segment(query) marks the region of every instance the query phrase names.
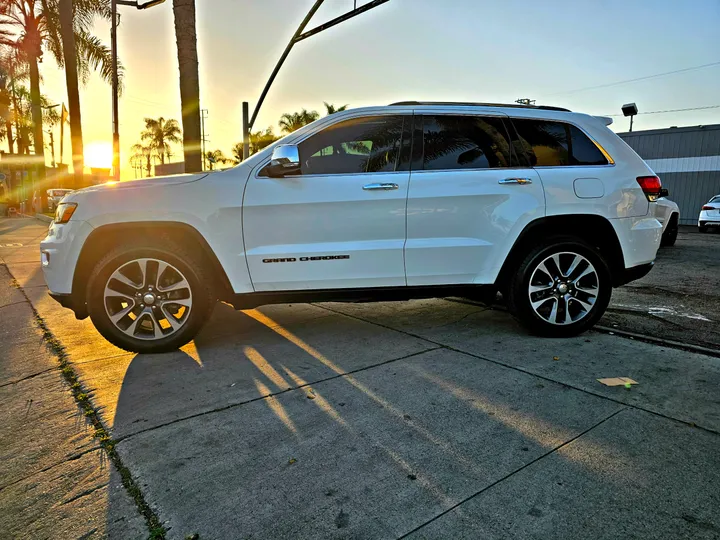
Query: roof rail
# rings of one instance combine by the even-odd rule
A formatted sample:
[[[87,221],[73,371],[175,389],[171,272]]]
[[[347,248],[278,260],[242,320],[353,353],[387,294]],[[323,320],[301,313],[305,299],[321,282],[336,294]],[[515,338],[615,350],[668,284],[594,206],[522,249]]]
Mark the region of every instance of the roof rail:
[[[568,109],[559,107],[542,105],[529,105],[513,103],[514,104],[488,103],[464,102],[443,102],[421,101],[403,101],[399,102],[391,103],[390,106],[412,105],[414,106],[427,105],[449,106],[447,105],[464,106],[479,106],[492,107],[515,108],[525,108],[569,112],[572,112]]]

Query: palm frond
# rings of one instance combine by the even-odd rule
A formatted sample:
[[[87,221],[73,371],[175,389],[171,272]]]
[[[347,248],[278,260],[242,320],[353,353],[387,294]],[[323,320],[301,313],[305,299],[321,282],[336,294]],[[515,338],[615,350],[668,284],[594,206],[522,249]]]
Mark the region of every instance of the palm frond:
[[[105,45],[99,38],[90,34],[86,31],[76,32],[75,36],[78,58],[78,70],[84,81],[89,74],[90,70],[97,71],[106,82],[112,82],[112,57],[110,48]],[[122,87],[123,72],[123,68],[120,62],[118,62],[118,79],[120,83],[120,92]],[[82,65],[85,72],[81,71],[81,65]]]

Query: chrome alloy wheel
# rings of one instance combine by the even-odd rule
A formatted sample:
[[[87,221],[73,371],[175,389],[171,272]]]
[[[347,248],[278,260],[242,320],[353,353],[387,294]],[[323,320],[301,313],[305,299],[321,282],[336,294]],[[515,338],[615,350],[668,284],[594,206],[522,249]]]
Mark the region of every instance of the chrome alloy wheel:
[[[177,268],[161,260],[149,258],[142,258],[127,262],[114,271],[107,282],[104,291],[104,301],[106,312],[111,322],[123,333],[135,339],[154,340],[164,338],[177,332],[187,322],[192,306],[192,293],[187,279]]]
[[[531,276],[528,291],[530,302],[535,313],[545,321],[555,325],[566,325],[574,323],[586,317],[592,309],[597,299],[599,291],[599,277],[597,271],[587,258],[576,253],[568,252],[562,252],[551,255],[538,264]]]

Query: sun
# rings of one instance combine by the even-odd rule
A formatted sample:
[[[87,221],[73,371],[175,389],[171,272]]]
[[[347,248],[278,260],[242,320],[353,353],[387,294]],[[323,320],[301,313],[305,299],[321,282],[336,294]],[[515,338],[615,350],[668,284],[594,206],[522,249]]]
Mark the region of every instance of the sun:
[[[105,142],[97,142],[88,143],[84,150],[85,158],[85,166],[92,168],[111,168],[113,155],[111,143]]]

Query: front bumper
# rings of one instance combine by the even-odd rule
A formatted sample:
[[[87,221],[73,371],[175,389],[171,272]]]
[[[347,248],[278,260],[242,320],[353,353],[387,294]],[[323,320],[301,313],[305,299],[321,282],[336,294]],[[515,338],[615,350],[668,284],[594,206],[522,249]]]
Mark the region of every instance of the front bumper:
[[[72,294],[72,287],[75,270],[80,253],[87,238],[94,228],[86,221],[73,221],[72,219],[65,224],[57,224],[53,222],[50,226],[46,238],[41,241],[40,245],[42,270],[47,285],[52,294]]]
[[[72,294],[59,294],[50,292],[49,296],[66,308],[70,309],[74,312],[77,319],[81,320],[88,317],[87,306],[85,302],[79,303]]]

